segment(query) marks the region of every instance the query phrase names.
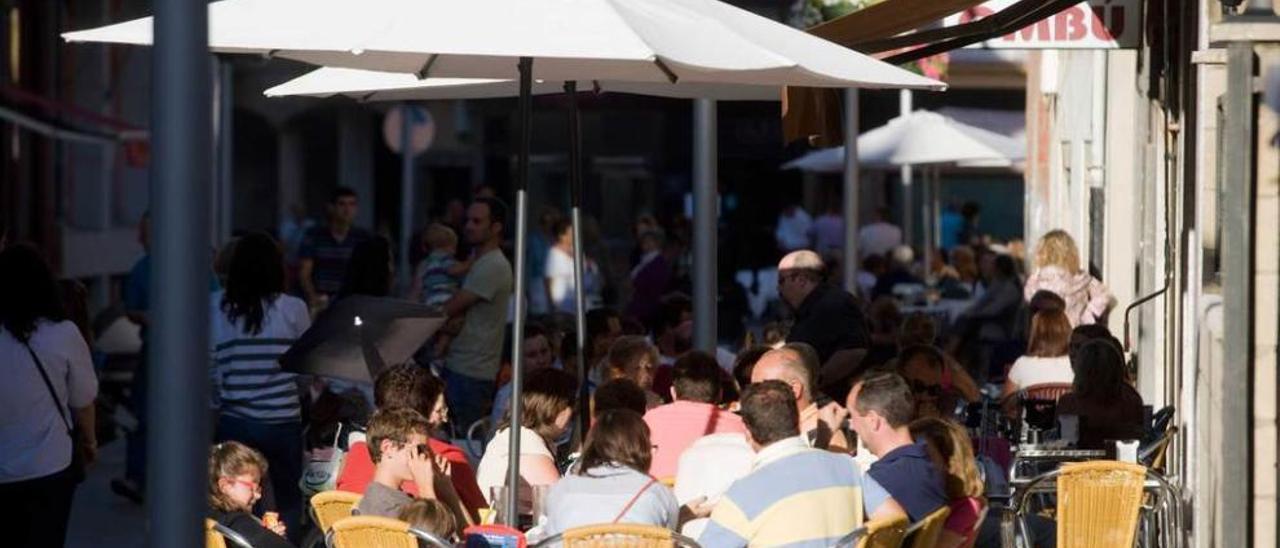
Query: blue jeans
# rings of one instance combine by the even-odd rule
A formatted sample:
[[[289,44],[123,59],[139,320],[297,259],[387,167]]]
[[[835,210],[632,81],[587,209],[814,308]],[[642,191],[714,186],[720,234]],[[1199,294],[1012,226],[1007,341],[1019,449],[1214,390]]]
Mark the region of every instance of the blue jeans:
[[[450,422],[456,435],[460,436],[464,435],[469,427],[476,421],[487,416],[491,406],[495,389],[495,381],[478,379],[451,371],[447,369],[443,370],[445,384],[445,397],[449,408]]]
[[[259,451],[267,459],[269,482],[263,481],[263,497],[259,504],[267,510],[275,509],[285,523],[290,537],[302,534],[302,499],[299,483],[302,471],[303,450],[302,423],[267,423],[219,414],[216,441],[237,441]]]

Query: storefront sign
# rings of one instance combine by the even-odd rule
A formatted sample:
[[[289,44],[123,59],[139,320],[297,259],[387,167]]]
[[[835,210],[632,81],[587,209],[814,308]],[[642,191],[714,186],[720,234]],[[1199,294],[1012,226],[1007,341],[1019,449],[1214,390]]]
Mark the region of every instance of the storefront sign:
[[[1052,16],[1007,35],[969,46],[975,48],[1002,49],[1112,49],[1135,48],[1139,46],[1142,26],[1140,0],[1091,0],[1070,7]],[[1019,0],[992,0],[946,18],[945,26],[953,26],[981,19],[1015,5]]]

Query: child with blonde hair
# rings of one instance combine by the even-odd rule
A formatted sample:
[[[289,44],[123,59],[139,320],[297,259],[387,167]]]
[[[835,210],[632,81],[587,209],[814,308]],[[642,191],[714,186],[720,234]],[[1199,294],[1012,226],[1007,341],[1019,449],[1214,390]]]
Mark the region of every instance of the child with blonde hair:
[[[230,441],[214,445],[209,458],[208,487],[208,500],[212,519],[240,534],[255,547],[276,548],[292,548],[293,544],[286,540],[286,527],[275,512],[266,512],[261,520],[252,515],[252,506],[262,497],[261,484],[266,479],[267,462],[261,453],[238,442]]]
[[[1072,327],[1103,322],[1114,301],[1114,297],[1105,285],[1081,267],[1079,252],[1072,237],[1064,230],[1052,230],[1040,238],[1035,250],[1034,269],[1027,278],[1024,288],[1024,298],[1029,301],[1037,291],[1047,290],[1061,297],[1065,303],[1065,312]]]

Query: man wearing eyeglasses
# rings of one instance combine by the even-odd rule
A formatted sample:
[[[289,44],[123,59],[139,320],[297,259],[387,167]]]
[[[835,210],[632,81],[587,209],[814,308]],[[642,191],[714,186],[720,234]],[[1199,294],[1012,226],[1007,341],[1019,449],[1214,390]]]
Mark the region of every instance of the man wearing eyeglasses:
[[[867,323],[858,299],[848,292],[826,281],[826,267],[819,255],[809,249],[788,253],[779,263],[778,290],[783,301],[792,312],[794,321],[786,342],[802,342],[810,345],[818,352],[820,363],[819,388],[837,402],[844,400],[870,345]]]

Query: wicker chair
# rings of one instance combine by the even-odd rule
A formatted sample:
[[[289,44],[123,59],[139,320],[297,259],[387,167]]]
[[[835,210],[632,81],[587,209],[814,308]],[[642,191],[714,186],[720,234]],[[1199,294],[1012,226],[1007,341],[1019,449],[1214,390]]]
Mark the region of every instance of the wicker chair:
[[[943,506],[910,526],[906,533],[906,546],[913,548],[934,548],[941,537],[945,523],[951,512],[949,507]]]
[[[332,490],[318,493],[311,497],[310,502],[312,515],[320,530],[325,533],[339,520],[352,516],[352,511],[360,501],[363,495],[342,491]]]
[[[899,548],[904,540],[908,527],[908,519],[904,514],[892,518],[869,521],[854,531],[837,541],[834,546],[838,548]]]
[[[1163,519],[1160,529],[1171,535],[1180,535],[1180,501],[1176,490],[1161,477],[1141,465],[1112,461],[1092,461],[1080,463],[1064,463],[1060,469],[1039,476],[1024,488],[1003,520],[1003,533],[1005,546],[1015,546],[1017,534],[1022,527],[1022,518],[1029,509],[1027,502],[1040,484],[1056,478],[1057,484],[1057,545],[1061,548],[1098,548],[1133,545],[1138,530],[1139,514],[1143,506],[1145,482],[1155,481],[1162,493],[1159,499]],[[1180,546],[1176,538],[1171,545]]]
[[[214,520],[210,519],[205,519],[205,548],[252,548],[252,546],[242,535]]]
[[[637,524],[601,524],[573,528],[538,542],[535,547],[563,546],[565,548],[667,548],[678,547],[699,548],[698,543],[692,539],[663,527]]]
[[[454,544],[432,534],[412,528],[408,523],[393,519],[379,516],[352,516],[340,520],[333,524],[326,538],[327,545],[331,548],[417,548],[421,545],[433,548],[452,548]]]

